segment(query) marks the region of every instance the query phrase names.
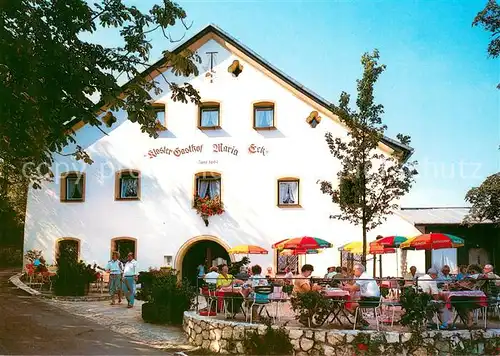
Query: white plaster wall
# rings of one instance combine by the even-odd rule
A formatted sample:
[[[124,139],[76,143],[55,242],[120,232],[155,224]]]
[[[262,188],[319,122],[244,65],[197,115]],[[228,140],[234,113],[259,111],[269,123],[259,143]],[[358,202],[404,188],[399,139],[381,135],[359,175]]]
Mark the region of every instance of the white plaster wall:
[[[347,132],[339,125],[326,117],[314,130],[304,120],[314,109],[275,81],[220,46],[217,42],[210,40],[197,51],[205,61],[207,51],[218,51],[216,72],[213,84],[204,76],[205,64],[200,65],[202,73],[199,77],[180,80],[167,73],[169,79],[181,82],[188,80],[198,89],[203,100],[221,102],[221,131],[201,131],[197,129],[197,107],[193,104],[173,103],[167,90],[157,100],[166,103],[167,130],[155,140],[140,132],[139,126],[126,120],[124,112],[116,113],[119,120],[105,136],[95,128],[85,127],[78,131],[77,139],[91,154],[95,164],[88,166],[59,155],[53,168],[56,175],[69,170],[78,170],[87,172],[85,203],[60,203],[59,198],[59,179],[43,185],[43,189],[29,191],[25,236],[25,250],[38,248],[44,251],[49,263],[53,262],[55,242],[60,237],[73,237],[81,239],[81,258],[103,264],[110,258],[110,239],[122,236],[137,238],[137,256],[141,269],[163,265],[163,255],[175,256],[178,250],[187,240],[199,235],[214,235],[232,246],[240,244],[255,244],[270,249],[268,256],[251,256],[253,262],[266,266],[274,264],[271,244],[284,238],[307,235],[323,238],[333,243],[335,247],[316,256],[307,256],[307,262],[315,265],[317,275],[324,274],[327,266],[340,264],[337,247],[347,242],[361,240],[361,228],[348,223],[329,219],[329,215],[338,211],[329,198],[320,192],[317,179],[335,180],[340,165],[330,154],[324,138],[325,131],[344,138]],[[191,207],[195,172],[216,171],[222,174],[222,197],[226,211],[222,216],[211,217],[208,228]],[[142,196],[140,201],[114,201],[114,172],[121,169],[139,169],[142,174]],[[300,208],[282,209],[277,207],[277,180],[281,177],[300,177]],[[252,129],[252,103],[263,100],[275,102],[275,117],[276,131],[256,131]],[[385,224],[369,233],[369,241],[377,235],[417,235],[418,230],[398,216],[391,216]],[[165,146],[172,149],[186,147],[192,144],[203,145],[203,152],[179,156],[159,155],[151,160],[148,156],[148,150]],[[211,152],[214,142],[237,147],[238,155]],[[424,261],[423,252],[408,252],[408,265],[414,264],[423,271]],[[239,59],[244,67],[243,73],[236,79],[226,71],[234,59]],[[395,275],[395,256],[384,256],[384,274]],[[266,156],[248,153],[249,144],[266,147]],[[211,160],[218,162],[212,165],[198,162]]]

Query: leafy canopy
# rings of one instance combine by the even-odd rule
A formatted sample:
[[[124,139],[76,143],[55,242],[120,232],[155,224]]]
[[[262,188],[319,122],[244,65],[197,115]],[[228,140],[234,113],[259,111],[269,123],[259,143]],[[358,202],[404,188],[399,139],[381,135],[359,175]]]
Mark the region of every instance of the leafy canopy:
[[[466,195],[465,200],[472,205],[469,214],[465,217],[464,222],[470,224],[483,222],[488,220],[496,224],[500,224],[500,173],[495,173],[487,178],[479,187],[474,187],[469,190]]]
[[[493,58],[498,58],[500,54],[500,7],[496,0],[488,0],[488,1],[484,9],[477,14],[473,22],[472,26],[481,26],[487,31],[491,33],[491,40],[488,46],[487,50],[489,55]],[[498,84],[496,88],[500,89],[500,84]]]
[[[336,219],[345,220],[357,225],[363,225],[364,256],[366,256],[366,232],[380,225],[398,206],[396,201],[410,190],[417,172],[414,168],[417,162],[404,162],[402,154],[386,155],[377,150],[386,128],[381,119],[384,109],[383,105],[375,103],[374,92],[374,85],[386,67],[379,63],[379,54],[377,50],[372,53],[365,53],[360,60],[364,69],[362,78],[357,81],[357,87],[356,110],[350,107],[350,95],[345,92],[341,94],[338,105],[332,105],[332,112],[339,117],[340,122],[349,130],[347,139],[337,137],[329,132],[325,135],[327,143],[333,156],[341,161],[343,167],[338,173],[339,185],[326,181],[320,181],[321,191],[331,196],[333,202],[340,206],[340,213],[330,217]],[[408,145],[411,137],[399,134],[398,138],[402,144]]]
[[[74,132],[66,126],[70,120],[76,119],[100,129],[102,124],[98,117],[95,105],[88,97],[99,95],[103,104],[112,111],[123,109],[128,113],[128,119],[141,125],[142,131],[153,137],[157,137],[154,112],[151,103],[152,95],[161,93],[160,83],[141,76],[140,72],[149,66],[152,32],[162,31],[166,38],[174,42],[168,33],[168,29],[180,23],[188,30],[184,22],[186,14],[182,8],[169,0],[160,0],[161,5],[155,5],[145,14],[134,6],[126,6],[122,0],[98,0],[92,5],[83,0],[19,0],[0,2],[0,88],[0,162],[3,166],[0,180],[22,174],[37,188],[42,178],[52,176],[50,169],[54,159],[52,152],[59,152],[70,143],[76,143]],[[188,50],[181,54],[165,51],[164,55],[170,63],[175,74],[185,76],[199,74],[195,63],[200,59]],[[199,102],[198,92],[189,84],[170,82],[163,77],[171,90],[173,100]],[[99,29],[118,31],[122,41],[121,45],[114,47],[93,43],[81,38],[88,38]],[[79,145],[73,154],[77,158],[91,164],[91,159]],[[122,88],[119,80],[129,80],[129,84]]]

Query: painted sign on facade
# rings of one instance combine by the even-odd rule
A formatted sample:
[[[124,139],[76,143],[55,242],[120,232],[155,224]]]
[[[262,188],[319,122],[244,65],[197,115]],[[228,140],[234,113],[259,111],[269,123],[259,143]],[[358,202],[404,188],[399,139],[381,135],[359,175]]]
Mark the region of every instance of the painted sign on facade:
[[[150,149],[145,157],[154,158],[160,155],[166,155],[171,156],[180,157],[184,155],[202,153],[204,150],[204,145],[202,144],[198,145],[192,144],[185,147],[181,147],[169,148],[165,146],[158,148]],[[240,151],[237,146],[224,144],[225,143],[216,143],[212,145],[212,152],[217,154],[224,153],[236,156],[238,156]],[[269,151],[263,146],[259,146],[255,144],[250,144],[247,150],[248,154],[258,154],[263,156],[267,155]]]

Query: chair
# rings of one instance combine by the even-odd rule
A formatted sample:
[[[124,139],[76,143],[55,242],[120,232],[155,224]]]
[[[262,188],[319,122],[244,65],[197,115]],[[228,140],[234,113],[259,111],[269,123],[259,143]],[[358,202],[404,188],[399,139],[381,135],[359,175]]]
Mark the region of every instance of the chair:
[[[359,301],[359,305],[355,312],[355,316],[353,326],[353,330],[356,330],[356,325],[358,318],[358,313],[362,312],[364,310],[373,310],[375,319],[376,321],[377,331],[381,330],[380,329],[379,326],[379,315],[381,314],[381,310],[382,296],[377,300],[379,301]],[[378,315],[377,313],[378,310]]]
[[[252,311],[254,304],[261,308],[258,313],[259,317],[262,312],[265,309],[268,317],[270,317],[269,311],[267,309],[267,305],[270,304],[269,295],[274,292],[274,288],[271,284],[267,286],[258,286],[254,287],[253,293],[253,297],[250,299],[251,303],[248,309],[247,318],[249,317],[251,323],[252,323],[253,315]]]
[[[212,310],[215,310],[214,316],[217,316],[217,312],[218,298],[216,294],[217,289],[216,288],[216,284],[210,283],[208,285],[208,297],[207,310],[208,314],[206,315],[211,316],[212,314]],[[215,309],[212,309],[212,303],[215,303]]]
[[[275,321],[281,321],[281,318],[282,304],[286,303],[288,299],[287,298],[285,293],[283,292],[282,287],[279,287],[275,286],[272,294],[270,297],[270,302],[276,304],[275,312],[275,316],[274,317]]]

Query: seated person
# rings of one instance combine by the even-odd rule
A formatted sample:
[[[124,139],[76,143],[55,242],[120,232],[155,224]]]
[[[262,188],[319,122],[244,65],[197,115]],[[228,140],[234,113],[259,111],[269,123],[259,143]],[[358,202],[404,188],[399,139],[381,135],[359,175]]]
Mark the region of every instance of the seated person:
[[[210,272],[204,275],[204,280],[207,284],[211,284],[216,285],[217,283],[217,279],[219,275],[218,271],[218,267],[214,266],[210,268]]]
[[[290,267],[288,266],[287,266],[284,271],[285,271],[285,276],[284,274],[283,280],[285,285],[291,285],[293,282],[293,274]]]
[[[225,264],[221,266],[221,273],[218,275],[216,284],[218,289],[224,287],[228,287],[232,285],[234,281],[234,279],[233,275],[229,274],[229,269],[227,265],[228,264]]]
[[[452,277],[450,274],[450,268],[448,265],[444,265],[441,270],[441,272],[438,277],[437,280],[438,288],[447,288],[448,284],[450,284],[452,281]]]
[[[320,286],[316,284],[311,285],[310,278],[311,275],[314,270],[313,266],[309,264],[304,264],[301,269],[301,275],[294,279],[294,284],[293,293],[301,293],[308,292],[312,290],[317,291],[321,290]]]
[[[268,295],[261,294],[257,293],[254,293],[254,288],[258,286],[268,286],[269,284],[268,280],[262,275],[262,268],[258,265],[254,265],[252,268],[252,275],[244,285],[244,289],[249,286],[249,297],[252,304],[254,297],[256,302],[266,302],[268,299]],[[258,309],[259,305],[254,305],[252,309],[252,319],[255,320],[258,318]]]
[[[462,264],[459,268],[459,273],[457,275],[457,280],[459,281],[464,279],[468,277],[469,276],[467,272],[467,266],[463,265]]]
[[[229,274],[229,267],[225,264],[221,266],[221,273],[218,275],[216,284],[217,288],[218,289],[233,286],[242,285],[243,281],[234,278],[233,275]]]
[[[361,264],[354,264],[354,272],[355,280],[353,285],[345,285],[344,289],[354,292],[360,292],[360,300],[356,303],[351,303],[351,307],[346,309],[353,314],[354,314],[357,307],[366,308],[372,308],[380,303],[380,290],[378,285],[374,278],[370,277],[365,271],[365,267]],[[359,320],[355,321],[360,323],[365,327],[369,325],[367,321],[362,318],[362,313],[357,312]]]
[[[336,267],[336,274],[332,277],[332,281],[330,283],[331,286],[337,288],[337,287],[341,287],[343,283],[342,279],[348,278],[347,268],[345,267]]]
[[[418,279],[418,286],[422,291],[424,293],[431,295],[435,301],[439,301],[439,292],[437,280],[438,280],[438,273],[435,268],[430,268],[424,276]],[[442,322],[440,329],[444,329],[448,328],[448,324],[452,316],[448,309],[443,305],[439,305],[439,312]],[[433,311],[429,310],[427,317],[428,321],[433,319]]]
[[[417,276],[417,269],[415,266],[411,266],[408,273],[405,274],[404,279],[406,281],[410,281],[412,282],[416,280]]]
[[[241,266],[240,271],[239,273],[235,275],[235,278],[240,280],[242,281],[246,281],[248,280],[250,276],[247,272],[247,267],[243,266]]]

